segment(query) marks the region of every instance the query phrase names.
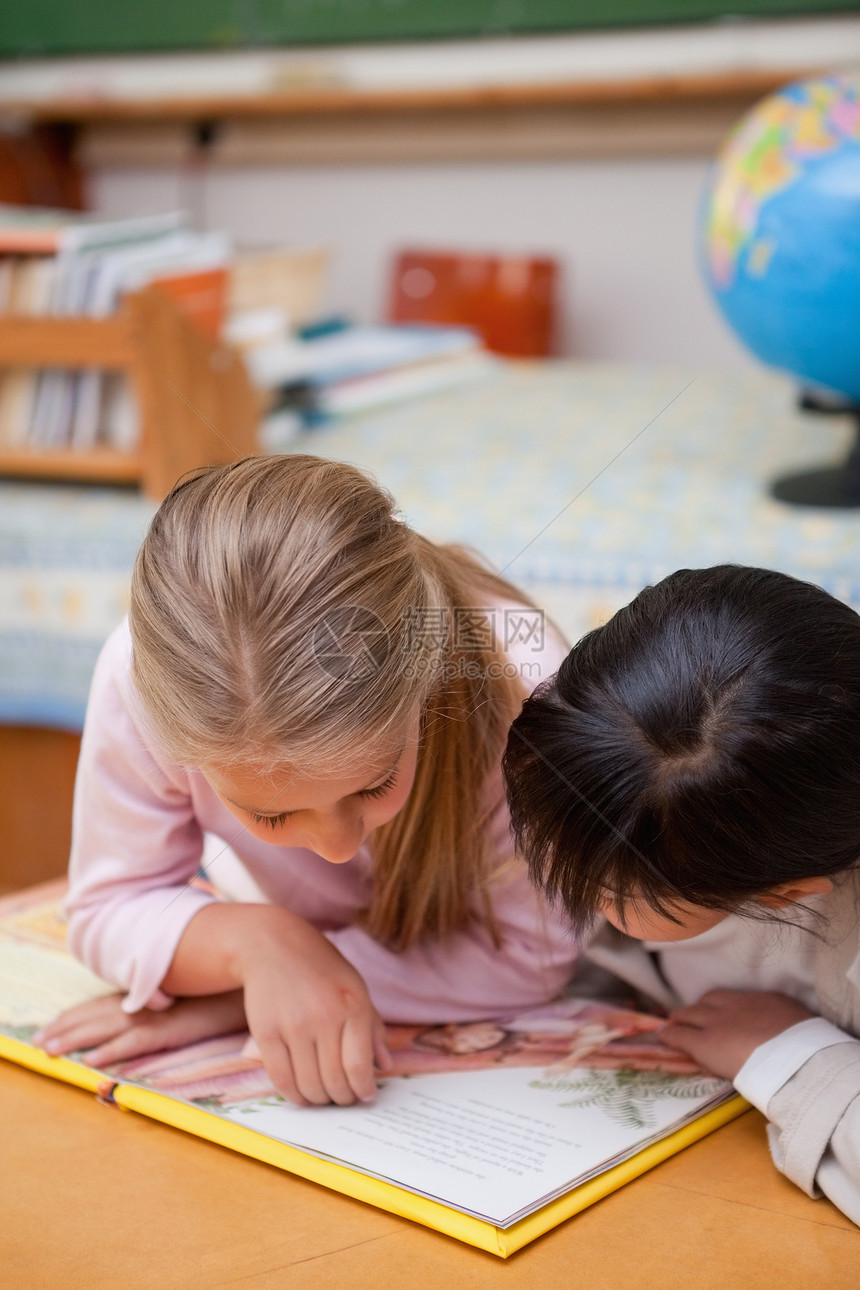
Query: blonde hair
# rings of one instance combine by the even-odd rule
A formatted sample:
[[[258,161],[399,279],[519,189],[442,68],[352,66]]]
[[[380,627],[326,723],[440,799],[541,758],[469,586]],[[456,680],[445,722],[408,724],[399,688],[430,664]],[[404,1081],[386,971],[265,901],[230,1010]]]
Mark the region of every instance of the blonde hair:
[[[369,477],[352,466],[304,455],[253,458],[198,472],[178,484],[158,510],[137,558],[132,581],[130,617],[135,685],[157,734],[179,765],[297,766],[303,775],[335,773],[402,735],[418,708],[421,714],[421,740],[414,786],[402,810],[369,838],[374,879],[364,925],[378,940],[399,951],[423,939],[441,939],[465,927],[475,916],[476,899],[485,925],[496,935],[486,885],[491,875],[486,823],[501,799],[488,801],[488,788],[524,694],[521,682],[492,640],[460,639],[450,631],[454,611],[528,599],[461,548],[432,544],[398,520],[391,496]]]

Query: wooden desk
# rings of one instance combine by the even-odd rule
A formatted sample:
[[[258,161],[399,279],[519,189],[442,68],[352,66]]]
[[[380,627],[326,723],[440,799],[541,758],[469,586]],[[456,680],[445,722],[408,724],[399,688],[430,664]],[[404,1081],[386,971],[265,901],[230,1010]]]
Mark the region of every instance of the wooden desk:
[[[826,1201],[812,1202],[777,1173],[768,1159],[762,1118],[753,1111],[594,1206],[504,1262],[446,1237],[149,1120],[98,1104],[91,1095],[0,1061],[0,1139],[4,1146],[0,1191],[0,1262],[3,1285],[11,1290],[276,1290],[361,1290],[385,1286],[386,1290],[476,1290],[503,1285],[514,1290],[785,1290],[856,1290],[860,1281],[860,1231]]]

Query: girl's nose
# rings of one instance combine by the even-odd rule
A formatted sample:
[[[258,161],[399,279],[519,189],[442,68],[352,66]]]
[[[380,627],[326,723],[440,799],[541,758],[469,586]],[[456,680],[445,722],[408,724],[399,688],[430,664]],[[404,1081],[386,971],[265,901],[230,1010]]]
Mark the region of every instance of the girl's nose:
[[[309,831],[308,844],[311,849],[328,861],[335,864],[344,863],[352,859],[364,841],[365,833],[362,816],[337,817],[324,820]]]

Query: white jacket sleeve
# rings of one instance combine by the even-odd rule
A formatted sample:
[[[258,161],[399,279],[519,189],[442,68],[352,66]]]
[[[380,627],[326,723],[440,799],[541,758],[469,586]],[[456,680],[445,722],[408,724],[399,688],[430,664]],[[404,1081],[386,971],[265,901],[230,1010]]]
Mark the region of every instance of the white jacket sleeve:
[[[817,1052],[770,1098],[767,1108],[769,1142],[775,1164],[787,1177],[812,1197],[824,1195],[854,1222],[860,1225],[860,1040],[849,1039]]]

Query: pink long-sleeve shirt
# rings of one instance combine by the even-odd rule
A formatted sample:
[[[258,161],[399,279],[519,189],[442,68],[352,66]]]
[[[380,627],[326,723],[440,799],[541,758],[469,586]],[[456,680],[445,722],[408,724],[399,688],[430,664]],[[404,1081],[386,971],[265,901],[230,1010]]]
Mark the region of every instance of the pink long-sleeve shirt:
[[[205,833],[223,839],[265,899],[288,908],[322,931],[364,978],[376,1008],[386,1021],[428,1023],[467,1020],[530,1007],[557,994],[571,974],[577,950],[565,923],[530,884],[522,865],[516,860],[491,884],[492,905],[503,943],[498,949],[477,916],[468,929],[441,941],[422,943],[399,954],[388,949],[355,924],[373,886],[372,862],[365,846],[348,862],[334,865],[308,849],[285,847],[251,837],[217,797],[200,771],[175,765],[143,720],[131,678],[131,639],[126,622],[107,640],[95,671],[84,730],[76,786],[68,910],[70,947],[94,972],[126,991],[125,1010],[167,1007],[172,1000],[159,988],[187,924],[214,896],[190,883],[199,868]],[[549,625],[541,649],[529,641],[509,649],[508,658],[521,667],[524,683],[529,690],[556,670],[567,651]],[[488,790],[499,804],[489,823],[494,847],[503,860],[513,849],[499,770]],[[217,853],[207,868],[216,887],[219,880]]]

